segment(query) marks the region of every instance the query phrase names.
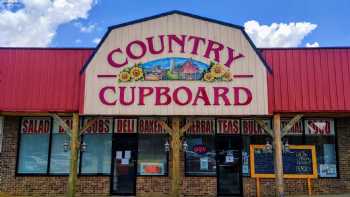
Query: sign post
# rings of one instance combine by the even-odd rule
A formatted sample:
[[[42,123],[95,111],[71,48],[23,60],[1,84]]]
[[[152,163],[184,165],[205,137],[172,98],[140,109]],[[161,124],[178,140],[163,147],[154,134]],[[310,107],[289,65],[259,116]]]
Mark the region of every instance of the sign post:
[[[283,153],[282,161],[287,165],[283,166],[283,178],[300,179],[306,179],[308,186],[308,195],[311,195],[312,189],[311,179],[315,179],[318,175],[317,170],[317,164],[316,151],[315,146],[311,145],[290,145],[289,151]],[[273,153],[264,151],[264,145],[250,145],[250,151],[251,177],[256,178],[257,190],[257,196],[260,196],[260,179],[265,178],[276,178],[275,170],[276,170],[273,159]]]
[[[168,132],[171,137],[171,151],[172,165],[171,186],[171,195],[172,197],[176,197],[180,196],[180,195],[181,187],[180,189],[182,179],[180,169],[180,155],[181,143],[181,139],[183,136],[184,132],[186,132],[192,124],[192,122],[191,121],[187,122],[185,126],[181,128],[180,127],[180,119],[179,117],[176,117],[172,118],[172,124],[171,128],[167,125],[165,121],[161,120],[159,122],[160,125]]]
[[[79,145],[79,115],[76,113],[74,113],[73,116],[73,121],[71,133],[71,151],[70,166],[70,170],[68,182],[68,187],[67,196],[70,197],[74,197],[76,192],[77,172],[78,157]]]
[[[275,114],[273,117],[273,125],[274,125],[273,129],[273,133],[274,137],[273,136],[274,143],[274,147],[275,147],[274,151],[275,161],[274,159],[275,164],[276,184],[276,191],[278,196],[283,197],[285,196],[284,191],[283,169],[282,153],[282,149],[281,130],[281,123],[280,114]]]

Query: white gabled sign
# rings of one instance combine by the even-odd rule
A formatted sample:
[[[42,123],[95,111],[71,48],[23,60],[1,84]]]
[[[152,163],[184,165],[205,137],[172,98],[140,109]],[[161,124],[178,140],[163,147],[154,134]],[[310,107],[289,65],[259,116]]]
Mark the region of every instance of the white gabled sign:
[[[85,87],[84,102],[80,113],[90,115],[225,115],[268,115],[267,80],[267,67],[242,29],[237,27],[182,13],[174,12],[142,21],[110,28],[85,69]]]

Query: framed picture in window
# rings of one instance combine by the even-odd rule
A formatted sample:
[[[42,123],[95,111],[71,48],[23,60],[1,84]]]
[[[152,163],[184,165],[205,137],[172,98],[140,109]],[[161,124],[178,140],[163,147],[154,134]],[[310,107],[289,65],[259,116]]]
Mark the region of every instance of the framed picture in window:
[[[140,175],[163,175],[165,170],[164,167],[164,163],[148,162],[141,162],[140,165],[140,171],[139,169]]]

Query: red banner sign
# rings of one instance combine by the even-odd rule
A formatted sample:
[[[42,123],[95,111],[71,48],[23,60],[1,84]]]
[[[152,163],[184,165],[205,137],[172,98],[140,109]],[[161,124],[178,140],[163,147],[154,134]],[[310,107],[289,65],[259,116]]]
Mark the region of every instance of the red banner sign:
[[[162,134],[166,133],[165,129],[163,129],[161,125],[160,125],[158,121],[161,120],[167,122],[167,119],[165,118],[159,118],[147,117],[143,117],[139,119],[139,125],[138,123],[139,130],[138,128],[139,133],[156,134]]]
[[[36,118],[26,117],[22,119],[21,128],[21,133],[26,134],[45,134],[50,132],[51,124],[51,119],[49,118]]]
[[[240,120],[238,119],[217,119],[217,133],[220,134],[240,134]]]
[[[63,134],[67,132],[59,123],[60,122],[54,121],[53,122],[53,128],[52,132],[55,133],[61,133]],[[62,120],[71,128],[72,128],[72,117],[61,117]]]
[[[192,123],[191,127],[186,131],[186,133],[191,134],[214,134],[215,124],[215,119],[211,118],[199,118],[197,119],[191,119]],[[188,120],[187,121],[188,123]]]
[[[307,119],[309,120],[305,120],[305,134],[308,135],[326,135],[326,136],[335,134],[334,129],[334,120],[332,119]]]
[[[264,129],[260,127],[256,121],[252,119],[243,119],[242,122],[242,134],[245,135],[264,135],[268,134],[264,131]],[[271,127],[271,121],[269,120],[264,120],[265,124],[267,124],[270,129]]]
[[[299,122],[295,123],[293,127],[288,131],[287,135],[302,135],[303,133],[303,126],[302,121],[297,121]],[[291,119],[281,119],[281,128],[283,128],[288,124]]]
[[[94,124],[85,131],[85,133],[112,133],[113,123],[113,119],[111,118],[103,118],[95,121]],[[84,124],[85,126],[88,122],[89,121],[93,119],[94,118],[88,118],[84,119]]]
[[[115,119],[115,128],[114,132],[117,133],[136,133],[137,131],[137,119],[133,118],[117,118],[119,119]]]

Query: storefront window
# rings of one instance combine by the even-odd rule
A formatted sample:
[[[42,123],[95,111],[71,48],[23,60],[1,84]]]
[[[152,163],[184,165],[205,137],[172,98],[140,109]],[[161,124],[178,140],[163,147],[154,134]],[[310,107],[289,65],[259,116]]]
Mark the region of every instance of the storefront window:
[[[48,161],[49,142],[51,121],[50,118],[23,118],[21,125],[20,148],[18,158],[18,173],[47,173]]]
[[[157,134],[149,135],[143,134],[139,136],[138,153],[138,175],[166,175],[167,173],[167,153],[165,149],[165,143],[166,143],[168,139],[167,135],[155,135]]]
[[[88,130],[87,130],[83,136],[82,141],[87,145],[85,151],[80,154],[82,154],[81,159],[81,174],[110,174],[111,162],[112,139],[113,119],[111,118],[98,119]],[[83,121],[87,124],[88,118]]]
[[[305,132],[306,140],[305,138],[307,144],[312,144],[316,146],[316,151],[318,167],[318,173],[320,177],[337,177],[337,164],[336,151],[335,138],[334,121],[331,119],[306,119],[305,122]]]
[[[57,174],[68,174],[70,169],[69,167],[70,163],[70,147],[65,147],[67,148],[65,151],[64,144],[66,143],[70,144],[70,138],[68,134],[66,132],[58,123],[59,122],[54,121],[53,124],[52,135],[51,148],[50,169],[50,173]],[[72,125],[72,119],[70,118],[62,118],[66,123],[67,125],[71,127]]]
[[[241,123],[242,143],[242,175],[245,176],[250,176],[250,145],[253,144],[264,144],[268,141],[272,142],[272,140],[260,126],[256,123],[254,119],[242,119]],[[271,128],[271,120],[264,120],[264,122],[269,126],[267,127]]]
[[[191,135],[186,137],[186,142],[188,146],[187,150],[185,154],[185,165],[186,172],[185,170],[186,175],[212,176],[216,176],[215,143],[215,137],[212,135]]]
[[[84,173],[89,174],[99,173],[106,174],[110,174],[111,160],[111,152],[112,138],[112,134],[86,134],[88,135],[84,135],[83,140],[87,145],[86,151],[82,153],[82,157],[81,172],[83,175]]]

